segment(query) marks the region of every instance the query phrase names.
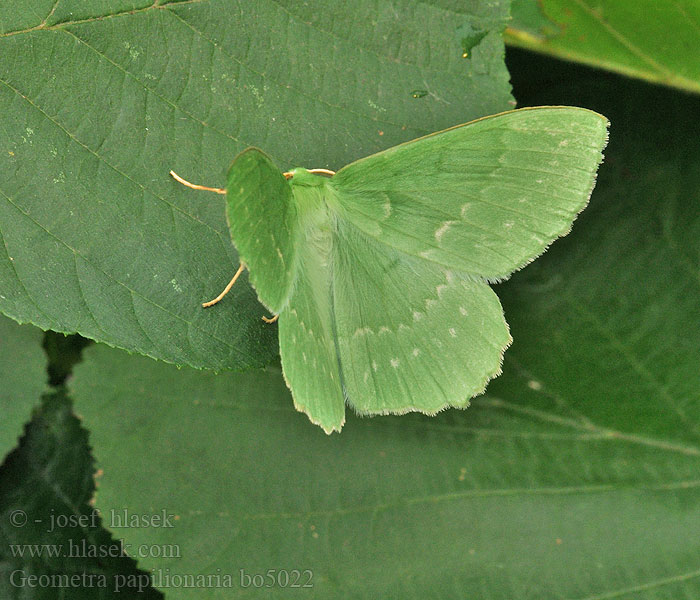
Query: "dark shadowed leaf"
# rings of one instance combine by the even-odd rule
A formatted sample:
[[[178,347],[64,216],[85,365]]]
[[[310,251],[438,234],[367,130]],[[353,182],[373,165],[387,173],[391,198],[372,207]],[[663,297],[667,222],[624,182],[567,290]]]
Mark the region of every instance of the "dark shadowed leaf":
[[[152,599],[163,597],[149,586],[149,574],[137,570],[134,560],[125,555],[138,553],[110,535],[101,525],[100,514],[89,504],[95,491],[94,466],[87,442],[87,434],[71,411],[70,402],[62,392],[43,396],[41,405],[28,425],[17,449],[10,454],[0,468],[0,595],[5,600],[54,600],[58,598],[69,600],[101,600],[109,598]]]

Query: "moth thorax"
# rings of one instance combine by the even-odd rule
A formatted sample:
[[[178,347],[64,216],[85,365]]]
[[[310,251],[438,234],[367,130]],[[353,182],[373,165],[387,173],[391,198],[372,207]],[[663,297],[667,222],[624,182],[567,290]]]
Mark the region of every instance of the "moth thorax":
[[[332,191],[328,178],[323,176],[311,173],[307,169],[299,168],[292,171],[292,176],[289,180],[289,185],[291,186],[295,203],[301,214],[315,213],[319,211],[324,212],[327,206],[328,196]]]
[[[311,172],[304,168],[296,168],[291,171],[292,176],[290,180],[290,185],[294,186],[313,187],[324,187],[328,179],[327,177]]]

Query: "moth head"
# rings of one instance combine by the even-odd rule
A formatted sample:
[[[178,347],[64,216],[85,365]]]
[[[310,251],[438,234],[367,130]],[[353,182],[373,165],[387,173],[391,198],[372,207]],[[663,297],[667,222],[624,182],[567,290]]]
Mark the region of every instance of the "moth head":
[[[289,181],[292,186],[315,187],[320,187],[325,185],[328,179],[322,175],[314,173],[304,168],[295,168],[288,173],[290,174]]]

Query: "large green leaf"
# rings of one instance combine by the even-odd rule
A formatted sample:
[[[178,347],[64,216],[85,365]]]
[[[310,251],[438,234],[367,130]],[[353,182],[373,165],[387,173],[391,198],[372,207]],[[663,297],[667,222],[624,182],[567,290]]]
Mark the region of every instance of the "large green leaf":
[[[585,69],[578,81],[570,68],[559,73],[552,61],[525,56],[513,63],[526,104],[577,101],[611,117],[611,142],[594,197],[569,236],[498,289],[516,341],[506,355],[503,373],[467,411],[449,410],[433,418],[419,416],[350,418],[341,435],[328,437],[295,412],[278,373],[212,375],[174,368],[100,347],[91,348],[76,372],[74,391],[104,473],[97,506],[150,514],[164,508],[179,516],[174,529],[129,529],[124,535],[131,543],[181,543],[181,560],[145,560],[146,568],[175,573],[233,573],[237,590],[241,568],[248,575],[274,569],[312,569],[314,586],[307,597],[552,599],[573,598],[671,599],[700,597],[700,368],[700,286],[700,150],[698,146],[700,101],[611,76],[596,79]],[[250,597],[287,597],[290,590],[241,590]],[[212,589],[197,591],[197,598],[228,597]],[[183,590],[169,588],[168,598],[192,598]]]
[[[392,4],[369,2],[281,2],[270,0],[238,5],[222,0],[170,3],[133,0],[86,2],[76,0],[42,3],[26,0],[0,8],[0,187],[0,310],[14,318],[59,331],[74,333],[174,363],[213,368],[239,368],[267,363],[276,351],[274,329],[261,323],[262,310],[249,286],[239,284],[217,310],[203,311],[199,303],[219,293],[238,265],[223,217],[223,198],[187,190],[168,177],[169,168],[202,183],[221,185],[227,165],[239,150],[253,144],[263,148],[282,166],[336,167],[390,145],[511,106],[500,32],[507,16],[507,2],[474,1],[466,8],[401,0]]]
[[[513,20],[506,32],[506,41],[510,44],[607,69],[654,82],[700,93],[700,4],[695,0],[559,0],[513,0]]]
[[[0,463],[7,452],[15,446],[22,431],[22,425],[30,419],[32,407],[38,402],[40,394],[46,389],[46,358],[42,348],[42,332],[36,328],[28,325],[21,326],[4,317],[0,317]]]

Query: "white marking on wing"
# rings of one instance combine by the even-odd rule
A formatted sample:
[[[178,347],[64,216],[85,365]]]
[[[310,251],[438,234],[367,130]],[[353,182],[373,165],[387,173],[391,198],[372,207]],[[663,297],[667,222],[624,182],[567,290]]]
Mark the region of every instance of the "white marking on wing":
[[[437,242],[439,243],[444,235],[456,221],[446,221],[436,230],[434,235]]]

